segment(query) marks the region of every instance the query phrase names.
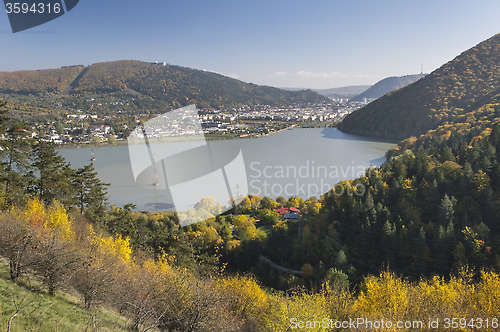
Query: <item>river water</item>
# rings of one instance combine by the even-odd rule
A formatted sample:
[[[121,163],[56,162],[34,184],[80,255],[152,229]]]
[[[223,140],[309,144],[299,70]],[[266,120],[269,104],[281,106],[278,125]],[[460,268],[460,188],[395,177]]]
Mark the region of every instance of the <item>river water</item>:
[[[101,181],[111,184],[108,189],[109,204],[120,206],[129,203],[136,204],[136,210],[162,210],[173,209],[175,203],[177,210],[191,207],[205,196],[215,197],[217,201],[223,205],[227,205],[228,190],[231,197],[249,194],[274,198],[279,197],[299,196],[305,199],[314,196],[318,197],[343,180],[356,178],[365,173],[365,168],[380,166],[385,160],[384,154],[388,149],[396,147],[395,143],[367,138],[343,133],[335,128],[327,128],[301,129],[297,128],[261,138],[209,141],[210,151],[228,151],[236,146],[239,152],[238,157],[231,168],[227,167],[220,181],[214,176],[206,183],[197,181],[193,175],[189,186],[173,186],[172,176],[169,177],[168,161],[163,163],[158,160],[155,171],[147,154],[142,155],[134,150],[135,146],[109,146],[94,148],[95,159],[94,166]],[[91,148],[59,149],[60,154],[76,169],[90,163]],[[168,145],[176,151],[193,150],[192,142],[159,143],[150,148],[155,151],[155,160],[168,157],[161,154],[162,149],[166,149]],[[187,157],[182,157],[175,162],[183,168],[189,170],[201,163]],[[133,165],[143,171],[134,176]],[[155,186],[151,185],[157,177],[161,185]],[[215,168],[219,168],[232,160],[223,161]],[[142,163],[147,165],[136,166]],[[150,167],[146,169],[148,162]]]

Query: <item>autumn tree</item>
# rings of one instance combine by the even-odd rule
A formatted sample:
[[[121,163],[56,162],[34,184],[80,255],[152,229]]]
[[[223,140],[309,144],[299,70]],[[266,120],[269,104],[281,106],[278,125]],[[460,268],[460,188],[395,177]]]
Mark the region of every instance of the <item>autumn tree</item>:
[[[158,304],[165,313],[161,318],[158,325],[161,330],[170,331],[233,331],[238,329],[238,323],[230,319],[231,315],[229,303],[222,292],[216,291],[216,281],[212,278],[205,278],[184,273],[173,273],[167,279],[168,281],[158,295]]]
[[[263,197],[261,201],[260,202],[260,208],[265,209],[271,209],[269,210],[277,209],[279,206],[279,204],[274,200],[268,197]]]
[[[84,251],[82,254],[82,265],[76,272],[71,284],[76,289],[82,294],[86,309],[91,310],[103,303],[120,287],[120,275],[124,274],[124,264],[130,262],[132,252],[128,238],[117,237],[101,235],[95,231],[93,227],[89,225],[86,230],[87,236],[81,239],[80,245]]]
[[[70,218],[61,203],[54,201],[52,205],[47,208],[41,206],[41,202],[37,200],[32,200],[27,206],[38,210],[37,203],[43,212],[43,227],[39,229],[38,236],[38,244],[34,253],[34,261],[33,268],[41,278],[43,283],[48,289],[50,295],[54,295],[56,288],[68,284],[68,279],[72,276],[80,261],[80,257],[74,244],[75,235]],[[26,213],[31,213],[28,209]]]
[[[0,216],[0,255],[8,259],[9,260],[10,276],[13,281],[18,279],[19,275],[26,271],[33,262],[33,256],[31,252],[32,247],[36,246],[36,235],[33,229],[26,227],[24,220],[13,215],[3,214],[5,215]]]

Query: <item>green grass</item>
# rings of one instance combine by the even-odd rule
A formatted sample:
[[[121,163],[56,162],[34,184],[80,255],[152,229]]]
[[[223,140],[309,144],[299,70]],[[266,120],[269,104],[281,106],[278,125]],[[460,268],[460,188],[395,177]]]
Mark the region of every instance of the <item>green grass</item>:
[[[13,294],[16,293],[16,298],[19,304],[25,297],[22,309],[18,315],[13,319],[12,332],[26,331],[48,332],[67,331],[130,331],[127,327],[128,319],[110,310],[102,309],[92,314],[84,308],[82,303],[78,297],[67,293],[59,293],[50,297],[44,289],[36,289],[32,292],[26,285],[26,280],[22,280],[17,286],[10,280],[8,270],[4,260],[0,260],[0,332],[7,332],[9,318],[14,314],[15,310],[13,302]]]

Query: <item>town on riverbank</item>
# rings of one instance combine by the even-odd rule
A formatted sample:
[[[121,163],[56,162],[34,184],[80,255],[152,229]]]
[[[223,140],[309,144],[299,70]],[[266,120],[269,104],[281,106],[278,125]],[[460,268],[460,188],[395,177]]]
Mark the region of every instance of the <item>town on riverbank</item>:
[[[197,112],[205,139],[212,140],[264,137],[281,131],[296,128],[302,128],[327,127],[334,126],[348,114],[365,104],[364,102],[352,102],[347,99],[334,99],[328,104],[323,103],[303,105],[291,105],[287,107],[275,107],[264,105],[245,106],[227,109],[198,109]],[[32,136],[51,141],[63,147],[114,145],[127,144],[127,139],[136,127],[160,115],[153,112],[136,113],[129,111],[118,111],[112,114],[100,115],[87,113],[79,108],[61,118],[62,119],[43,122],[34,122],[31,129],[27,132]],[[149,137],[161,141],[160,138],[171,135],[160,128],[150,129]],[[193,134],[191,130],[181,128],[174,134],[181,140]]]

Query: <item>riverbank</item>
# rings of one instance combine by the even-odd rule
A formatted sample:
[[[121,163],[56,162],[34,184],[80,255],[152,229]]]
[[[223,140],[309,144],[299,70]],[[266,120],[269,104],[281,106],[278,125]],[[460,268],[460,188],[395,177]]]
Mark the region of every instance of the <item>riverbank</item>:
[[[116,142],[111,144],[106,142],[104,143],[87,142],[77,143],[64,143],[57,146],[57,149],[70,149],[83,148],[102,147],[123,146],[129,145],[127,140],[117,140]]]
[[[273,131],[266,134],[248,134],[248,136],[241,137],[239,134],[231,137],[221,135],[217,136],[209,136],[205,135],[203,139],[186,139],[180,136],[173,139],[169,139],[162,141],[153,138],[148,141],[151,143],[171,143],[173,142],[178,143],[183,142],[202,141],[200,140],[210,141],[214,140],[215,141],[236,139],[259,138],[267,137],[287,130],[294,129],[302,127],[286,127],[288,128],[281,129],[277,131]],[[114,143],[103,142],[101,143],[93,142],[71,143],[65,143],[58,145],[58,149],[90,148],[97,147],[125,146],[129,144],[128,140],[118,140]]]
[[[193,139],[187,139],[181,136],[167,139],[161,141],[155,138],[149,140],[150,143],[165,143],[199,141],[203,140],[208,141],[215,141],[237,139],[260,138],[266,137],[280,133],[287,130],[306,128],[321,128],[336,127],[339,123],[326,121],[324,122],[315,123],[308,125],[304,124],[300,126],[292,125],[276,131],[271,131],[266,134],[260,133],[251,133],[246,136],[241,136],[241,134],[235,134],[231,136],[227,134],[219,135],[209,134],[205,134],[203,139],[199,138]],[[63,143],[58,145],[58,149],[63,149],[103,147],[122,146],[128,145],[129,143],[127,139],[117,139],[114,143],[104,142],[96,142],[92,141],[77,143]]]

